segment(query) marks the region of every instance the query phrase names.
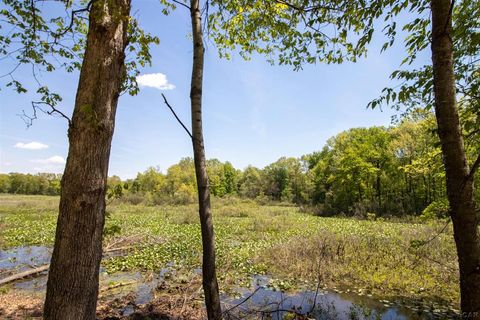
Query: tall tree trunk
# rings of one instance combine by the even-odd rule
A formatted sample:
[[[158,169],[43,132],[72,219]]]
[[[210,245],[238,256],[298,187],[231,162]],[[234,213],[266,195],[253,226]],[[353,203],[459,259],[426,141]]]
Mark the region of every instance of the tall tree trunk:
[[[211,209],[209,185],[206,164],[203,135],[202,126],[202,89],[203,83],[204,51],[201,16],[199,0],[191,0],[190,8],[193,39],[193,64],[190,95],[191,103],[192,131],[192,138],[197,185],[198,189],[199,209],[201,228],[203,251],[203,266],[202,264],[203,283],[208,319],[213,319],[218,320],[222,318],[222,314],[220,302],[218,285],[216,276],[215,255],[215,244],[213,224]]]
[[[80,75],[71,126],[68,133],[70,146],[65,170],[61,183],[61,195],[54,247],[47,285],[47,291],[44,312],[44,319],[95,319],[98,291],[99,269],[102,253],[102,235],[104,224],[106,185],[112,136],[114,131],[114,125],[117,103],[124,75],[125,48],[127,43],[127,27],[130,10],[130,0],[95,0],[92,5],[89,17],[89,26],[86,49]]]
[[[378,170],[376,177],[376,189],[377,193],[378,205],[377,214],[381,214],[382,212],[382,199],[381,180],[381,166],[379,162],[378,164],[377,162],[376,167]]]
[[[470,319],[480,319],[480,245],[478,233],[478,224],[473,193],[473,179],[467,179],[469,173],[456,103],[454,70],[453,63],[452,18],[452,4],[450,0],[431,0],[432,18],[432,55],[434,82],[435,104],[435,110],[446,172],[447,190],[454,230],[454,236],[457,249],[460,272],[461,307],[464,317]]]

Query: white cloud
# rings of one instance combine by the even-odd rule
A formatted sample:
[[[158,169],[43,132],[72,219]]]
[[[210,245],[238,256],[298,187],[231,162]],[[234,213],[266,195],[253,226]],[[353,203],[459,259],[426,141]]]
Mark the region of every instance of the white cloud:
[[[175,85],[169,83],[167,78],[165,74],[159,73],[154,73],[150,74],[147,74],[141,75],[136,78],[138,84],[142,87],[150,87],[155,88],[161,90],[171,90],[175,89]]]
[[[48,148],[48,145],[38,142],[32,141],[34,142],[26,143],[22,143],[20,142],[16,144],[15,145],[14,147],[16,148],[32,150],[39,150]]]
[[[49,164],[62,165],[66,163],[65,159],[63,157],[56,155],[46,159],[41,159],[29,160],[34,163],[45,164]]]

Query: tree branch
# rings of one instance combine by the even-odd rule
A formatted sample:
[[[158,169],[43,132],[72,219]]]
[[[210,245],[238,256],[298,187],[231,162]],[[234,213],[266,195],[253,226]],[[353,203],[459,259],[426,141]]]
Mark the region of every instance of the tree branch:
[[[164,100],[164,102],[170,110],[176,119],[179,123],[184,129],[190,137],[192,140],[193,138],[193,136],[189,130],[183,123],[179,118],[167,100],[164,94],[162,92],[162,96]]]
[[[253,297],[261,288],[262,287],[257,287],[252,293],[245,298],[239,303],[235,305],[234,305],[227,309],[222,312],[224,314],[229,314],[232,310],[237,308],[239,307]]]
[[[190,6],[186,5],[186,4],[176,0],[170,0],[173,2],[179,5],[183,6],[189,10],[191,9]]]
[[[21,114],[18,115],[23,119],[27,126],[27,128],[31,126],[32,126],[34,120],[38,119],[37,114],[37,110],[39,110],[44,113],[49,115],[56,114],[60,115],[61,117],[66,119],[68,122],[69,127],[71,127],[72,123],[71,119],[61,111],[59,110],[53,105],[46,102],[40,101],[33,101],[31,102],[33,111],[33,115],[27,115],[23,109]],[[39,105],[45,105],[51,108],[51,110],[45,110]]]
[[[203,25],[203,33],[207,35],[208,37],[210,29],[209,26],[209,0],[207,0],[203,9],[202,10],[201,14],[202,16],[205,15],[205,17]]]
[[[446,33],[447,31],[447,29],[449,25],[449,21],[450,21],[452,17],[453,9],[455,2],[455,0],[452,0],[451,3],[449,10],[449,11],[445,24],[443,32]]]
[[[480,133],[480,129],[475,129],[477,130],[474,130],[469,133],[464,137],[467,139],[468,139],[475,135]]]
[[[276,0],[274,1],[280,4],[283,4],[293,9],[298,11],[305,12],[317,11],[322,9],[325,10],[338,11],[343,12],[341,9],[329,6],[318,5],[303,7],[298,6],[289,2],[285,0]]]
[[[280,301],[272,301],[263,305],[260,309],[253,308],[246,311],[248,313],[256,313],[264,315],[269,315],[278,314],[282,312],[293,313],[298,316],[302,319],[306,316],[313,314],[314,311],[317,305],[317,301],[321,284],[320,277],[319,275],[313,301],[309,311],[306,311],[306,313],[300,313],[294,306],[289,309],[287,308],[282,308],[283,303],[287,300],[287,297],[283,298],[283,292]],[[257,287],[255,290],[238,303],[224,310],[222,313],[224,315],[229,319],[232,317],[239,319],[243,319],[243,317],[235,317],[231,312],[235,309],[239,308],[253,297],[263,287]],[[276,308],[272,308],[270,307],[276,305]],[[303,306],[303,299],[301,304]],[[304,300],[305,297],[307,293],[305,293]]]
[[[83,12],[90,11],[90,9],[92,5],[95,0],[90,0],[85,8],[74,10],[72,10],[71,14],[71,18],[70,23],[68,27],[62,31],[58,33],[53,33],[52,31],[52,36],[56,39],[60,38],[68,32],[72,30],[75,19],[75,15],[76,15]]]
[[[34,39],[36,36],[36,28],[37,30],[36,23],[37,18],[36,15],[36,9],[35,5],[34,0],[31,0],[30,5],[31,12],[32,14],[32,23]]]
[[[477,157],[477,158],[473,164],[467,177],[466,176],[466,181],[472,180],[474,176],[476,171],[480,166],[480,153]]]
[[[317,302],[318,295],[321,283],[321,276],[319,272],[317,283],[317,285],[313,302],[310,309],[309,314],[312,314],[315,309]]]

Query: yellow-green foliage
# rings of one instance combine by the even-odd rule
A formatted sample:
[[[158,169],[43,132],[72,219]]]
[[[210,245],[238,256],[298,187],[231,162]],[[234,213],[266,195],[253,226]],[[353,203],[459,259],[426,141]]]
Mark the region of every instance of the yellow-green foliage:
[[[455,305],[458,300],[458,270],[451,227],[447,227],[443,234],[436,235],[444,226],[441,222],[417,223],[407,222],[316,217],[291,206],[259,205],[252,202],[244,202],[233,199],[214,200],[213,210],[216,238],[218,274],[223,288],[235,285],[249,285],[252,274],[270,274],[279,288],[292,288],[307,283],[314,285],[319,277],[326,286],[355,288],[384,296],[401,296],[439,302],[446,305]],[[197,206],[193,205],[171,206],[150,206],[118,204],[108,208],[109,216],[106,223],[106,230],[116,229],[119,233],[113,237],[140,235],[146,240],[133,244],[137,247],[124,256],[111,258],[103,261],[104,267],[110,272],[133,270],[158,270],[172,264],[179,270],[190,271],[201,266],[201,239]],[[3,227],[0,237],[4,247],[40,244],[52,245],[54,235],[58,198],[33,196],[0,196],[0,223]]]

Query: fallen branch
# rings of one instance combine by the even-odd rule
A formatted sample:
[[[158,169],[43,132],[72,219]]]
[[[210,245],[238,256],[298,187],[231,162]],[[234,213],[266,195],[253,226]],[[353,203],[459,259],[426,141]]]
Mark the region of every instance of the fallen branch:
[[[13,275],[0,280],[0,286],[17,280],[22,279],[28,276],[35,275],[44,271],[47,271],[49,268],[49,264],[36,268],[32,269],[16,274]]]
[[[0,286],[12,282],[19,280],[32,275],[36,275],[44,271],[48,270],[50,265],[48,264],[39,267],[22,272],[0,279]],[[104,251],[104,253],[106,253],[116,251],[127,250],[133,248],[133,246],[129,247],[125,247],[109,249]]]
[[[102,293],[115,289],[126,286],[131,285],[136,283],[136,281],[132,281],[128,282],[120,283],[110,286],[106,287],[107,288],[102,288],[100,291],[100,293]]]
[[[134,248],[138,248],[140,247],[132,246],[123,246],[125,247],[112,248],[104,251],[104,253],[107,253],[121,251],[126,251]]]
[[[126,243],[127,244],[132,243],[137,243],[141,241],[144,237],[144,236],[137,234],[136,234],[124,237],[120,237],[118,238],[113,240],[105,246],[104,251],[104,252],[108,252],[112,250],[116,246],[120,245],[121,243],[124,247]]]

